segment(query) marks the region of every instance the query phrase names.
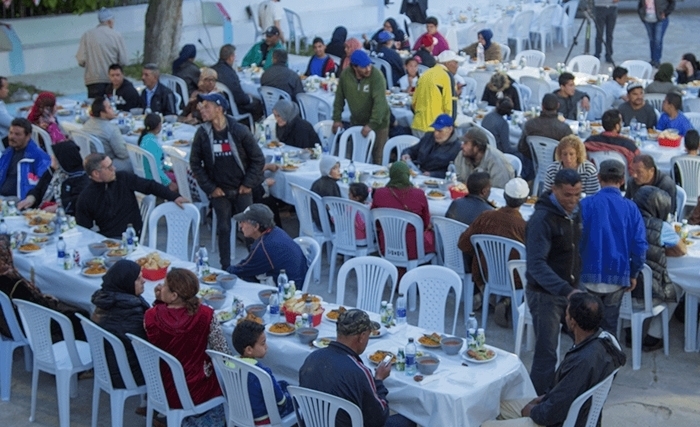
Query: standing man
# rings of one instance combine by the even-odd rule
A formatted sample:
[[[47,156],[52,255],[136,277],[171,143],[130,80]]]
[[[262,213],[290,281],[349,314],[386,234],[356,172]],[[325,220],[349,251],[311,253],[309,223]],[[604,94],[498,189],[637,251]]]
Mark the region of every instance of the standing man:
[[[568,72],[564,72],[559,77],[558,82],[561,88],[553,93],[557,96],[559,104],[558,113],[561,113],[565,119],[573,120],[577,120],[577,113],[580,101],[580,106],[583,111],[588,111],[590,108],[590,101],[589,96],[585,93],[576,89],[575,80],[574,75]]]
[[[650,104],[646,103],[644,96],[644,87],[639,83],[632,83],[627,86],[627,94],[628,98],[627,102],[620,104],[618,108],[623,118],[624,126],[629,126],[632,119],[636,119],[641,124],[645,124],[648,129],[656,128],[657,118],[655,110]]]
[[[273,62],[272,66],[265,70],[262,75],[260,81],[261,86],[268,86],[276,88],[288,93],[293,101],[296,102],[296,95],[305,92],[299,76],[293,71],[288,68],[288,55],[286,50],[279,49],[272,52],[272,56]]]
[[[230,44],[227,44],[221,47],[219,55],[219,60],[215,65],[211,67],[217,74],[218,82],[223,84],[230,90],[237,108],[240,113],[251,113],[256,122],[263,116],[263,111],[262,104],[260,100],[244,92],[241,86],[237,72],[232,68],[235,61],[235,55],[236,47]]]
[[[284,50],[284,46],[280,40],[281,34],[279,28],[275,26],[269,26],[265,31],[263,40],[254,44],[246,54],[242,61],[241,66],[244,67],[248,67],[254,64],[265,69],[269,68],[273,64],[272,57],[272,52],[279,49]]]
[[[141,100],[143,108],[150,109],[154,113],[160,113],[163,115],[177,115],[174,92],[165,85],[159,83],[159,79],[160,71],[156,64],[149,63],[144,65],[142,73],[142,81],[146,86],[141,93]]]
[[[8,137],[9,146],[0,157],[0,196],[17,196],[20,200],[24,199],[29,191],[36,186],[40,178],[51,164],[51,158],[32,139],[32,125],[26,118],[17,118],[11,121]],[[32,159],[34,162],[22,162],[19,172],[17,166],[22,159]],[[18,186],[18,180],[20,193],[17,192]]]
[[[631,292],[637,285],[637,277],[645,262],[647,249],[646,228],[640,212],[635,203],[623,197],[619,188],[624,184],[625,170],[623,163],[613,160],[605,160],[598,166],[598,177],[601,187],[599,192],[582,200],[580,204],[583,229],[580,249],[582,260],[581,282],[587,291],[600,297],[604,305],[604,313],[601,327],[612,334],[616,334],[620,305],[624,292]]]
[[[285,16],[284,9],[280,3],[280,0],[265,0],[258,6],[258,21],[260,28],[265,29],[273,26],[280,30],[280,40],[284,43],[285,39],[281,30],[282,26],[281,27],[282,20]]]
[[[380,164],[384,146],[388,138],[390,119],[390,109],[385,95],[386,81],[381,71],[373,67],[370,58],[364,50],[358,49],[351,54],[350,61],[351,66],[343,70],[340,76],[333,106],[333,125],[332,130],[335,134],[342,126],[341,117],[346,100],[351,114],[350,120],[351,126],[363,126],[362,136],[366,137],[370,131],[375,131],[375,141],[372,155],[374,164]]]
[[[617,4],[619,0],[594,0],[595,23],[596,27],[595,52],[595,57],[599,59],[602,52],[603,34],[605,31],[605,61],[609,63],[613,63],[613,34],[617,16]]]
[[[9,83],[6,77],[0,76],[0,140],[2,140],[2,144],[7,148],[8,140],[9,129],[14,118],[9,114],[6,105],[4,101],[9,95]]]
[[[88,94],[88,98],[94,98],[105,94],[105,88],[110,82],[108,71],[111,64],[126,65],[128,60],[124,40],[121,34],[114,30],[114,16],[111,10],[103,7],[98,12],[99,25],[83,34],[81,38],[76,58],[79,65],[85,69],[84,79]]]
[[[129,111],[134,108],[140,108],[141,104],[139,93],[128,79],[125,80],[122,66],[118,64],[112,64],[109,68],[109,78],[110,82],[107,86],[104,95],[115,103],[119,111]]]
[[[425,24],[427,19],[428,0],[403,0],[401,5],[400,12],[401,14],[405,14],[412,22]]]
[[[457,112],[457,97],[455,78],[459,65],[466,59],[449,50],[440,54],[437,59],[438,63],[420,76],[413,97],[413,109],[415,113],[412,128],[414,136],[421,137],[427,132],[433,130],[431,125],[440,114],[446,114],[455,119]]]
[[[225,271],[231,264],[230,242],[231,230],[231,217],[235,214],[243,211],[252,204],[252,189],[262,183],[265,158],[249,129],[224,113],[228,110],[228,102],[219,93],[199,96],[202,106],[200,110],[203,122],[195,134],[190,157],[190,167],[201,188],[209,197],[217,218],[217,233],[221,267]]]
[[[581,239],[581,218],[578,211],[582,187],[580,176],[574,169],[562,169],[556,174],[551,192],[545,192],[536,203],[534,213],[527,224],[526,233],[527,260],[526,287],[527,300],[533,319],[536,341],[531,371],[531,379],[538,395],[544,394],[554,383],[560,329],[559,325],[564,324],[564,320],[568,299],[574,292],[581,292],[580,285],[581,260],[579,249],[579,243]]]

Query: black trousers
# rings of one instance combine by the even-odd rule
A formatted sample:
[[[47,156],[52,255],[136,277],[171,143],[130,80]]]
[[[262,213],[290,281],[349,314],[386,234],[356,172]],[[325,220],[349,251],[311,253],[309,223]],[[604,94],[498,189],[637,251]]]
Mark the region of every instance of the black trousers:
[[[602,52],[603,34],[605,31],[605,60],[612,60],[613,50],[613,34],[618,12],[617,7],[605,7],[595,6],[595,13],[596,36],[595,43],[595,56],[599,58]]]

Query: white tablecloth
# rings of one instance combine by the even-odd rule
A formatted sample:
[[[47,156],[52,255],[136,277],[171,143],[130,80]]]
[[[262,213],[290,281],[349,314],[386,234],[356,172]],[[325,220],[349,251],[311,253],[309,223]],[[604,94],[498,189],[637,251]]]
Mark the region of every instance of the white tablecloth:
[[[658,141],[645,141],[640,148],[641,154],[647,154],[653,157],[658,170],[670,175],[671,164],[670,163],[672,158],[676,156],[685,155],[685,150],[682,143],[679,147],[671,147],[659,146]]]
[[[682,257],[667,257],[667,268],[672,281],[682,287],[685,292],[686,301],[685,312],[685,352],[691,352],[698,351],[697,332],[698,325],[697,321],[698,305],[700,297],[700,239],[691,238],[692,245],[688,247],[688,254]],[[691,227],[691,232],[700,230],[700,227]]]

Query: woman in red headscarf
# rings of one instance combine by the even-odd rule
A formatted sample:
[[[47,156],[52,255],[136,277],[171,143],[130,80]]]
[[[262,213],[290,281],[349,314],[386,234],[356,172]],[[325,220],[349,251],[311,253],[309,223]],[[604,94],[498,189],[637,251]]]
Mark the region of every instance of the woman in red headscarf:
[[[47,143],[54,144],[66,140],[57,123],[54,115],[56,107],[56,98],[54,94],[49,92],[41,92],[38,96],[29,113],[28,119],[31,123],[40,127],[48,132],[52,141],[34,141],[43,148]]]

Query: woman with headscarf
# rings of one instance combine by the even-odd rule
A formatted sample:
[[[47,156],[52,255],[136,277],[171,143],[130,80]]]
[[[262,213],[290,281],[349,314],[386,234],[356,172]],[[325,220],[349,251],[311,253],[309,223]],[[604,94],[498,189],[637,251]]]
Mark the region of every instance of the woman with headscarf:
[[[146,333],[144,329],[144,314],[151,307],[142,296],[144,289],[144,280],[141,274],[141,267],[133,261],[124,259],[116,262],[103,277],[101,289],[97,290],[92,296],[91,301],[96,307],[91,320],[120,339],[124,345],[127,357],[135,381],[139,386],[146,383],[130,340],[125,334],[130,333],[146,340]],[[105,349],[112,384],[114,388],[124,388],[125,386],[120,374],[116,359],[110,347]]]
[[[394,38],[394,43],[393,47],[399,50],[410,49],[410,44],[403,30],[400,29],[396,21],[392,18],[389,18],[384,21],[383,27],[375,32],[371,39],[367,39],[367,35],[363,34],[364,48],[368,50],[374,50],[372,45],[382,44],[379,41],[379,35],[383,30],[393,34]]]
[[[377,189],[374,191],[371,209],[380,208],[392,208],[407,211],[419,215],[423,221],[424,229],[420,231],[423,235],[425,253],[435,252],[435,239],[433,231],[427,198],[423,190],[414,187],[410,181],[410,170],[407,164],[402,161],[394,162],[389,171],[390,179],[386,187]],[[406,239],[408,246],[408,259],[417,259],[416,232],[414,227],[409,225],[406,232]],[[380,250],[384,251],[384,236],[378,228]]]
[[[692,81],[700,80],[700,64],[694,54],[690,53],[687,53],[683,55],[681,60],[676,68],[677,74],[677,80],[678,84],[685,84]]]
[[[668,92],[675,91],[680,92],[680,90],[677,86],[673,84],[672,80],[674,73],[674,69],[671,63],[663,63],[659,66],[658,70],[654,76],[654,81],[647,86],[644,91],[648,94],[650,93],[667,94]]]
[[[310,123],[302,118],[299,114],[299,109],[297,105],[289,100],[281,99],[273,106],[273,112],[276,122],[276,135],[278,140],[288,145],[300,148],[313,148],[316,144],[320,144],[320,138]]]
[[[514,86],[515,81],[504,72],[495,72],[492,76],[489,82],[486,86],[483,93],[482,101],[487,101],[490,106],[496,106],[499,99],[504,97],[508,97],[513,101],[513,110],[521,110],[520,102],[517,90]]]
[[[66,139],[65,135],[61,131],[55,118],[56,104],[56,98],[54,94],[50,92],[41,92],[38,96],[33,105],[27,118],[31,123],[40,127],[48,132],[52,141],[35,141],[40,147],[44,148],[46,144],[55,144]]]
[[[362,44],[357,38],[351,38],[345,41],[344,48],[345,55],[340,68],[339,72],[350,66],[350,58],[353,52],[359,49],[362,49]]]
[[[82,191],[88,186],[90,181],[85,172],[79,148],[73,141],[68,140],[54,145],[51,165],[41,177],[37,185],[28,193],[26,198],[17,204],[18,209],[33,208],[40,208],[50,212],[55,212],[58,207],[58,201],[68,215],[74,215],[77,200]]]
[[[196,47],[192,44],[186,44],[181,50],[178,57],[172,62],[172,71],[174,75],[182,79],[186,82],[189,92],[197,90],[200,75],[200,71],[196,64],[193,63],[196,56]]]
[[[333,197],[342,197],[338,183],[338,181],[341,177],[341,166],[338,158],[336,157],[324,154],[321,158],[319,166],[321,177],[314,182],[310,190],[322,197],[330,196]],[[316,209],[312,209],[312,219],[319,229],[321,228],[321,221]]]
[[[339,26],[334,29],[330,42],[326,46],[326,53],[332,55],[336,56],[342,60],[345,56],[345,43],[347,36],[347,30],[344,26]]]
[[[211,308],[201,304],[197,294],[199,290],[199,280],[193,272],[182,268],[173,268],[168,273],[163,284],[157,285],[155,289],[156,300],[153,307],[146,311],[144,318],[144,324],[148,340],[152,344],[174,356],[182,365],[187,386],[194,404],[198,405],[222,394],[211,360],[205,351],[209,349],[230,354],[222,329]],[[212,425],[221,426],[225,425],[225,414],[222,404],[203,414],[186,418],[182,424],[183,427]],[[161,373],[169,405],[177,410],[182,407],[171,373],[168,369],[162,369]]]
[[[472,60],[475,60],[477,56],[477,47],[480,43],[484,49],[484,57],[485,61],[501,61],[502,58],[500,44],[498,43],[492,42],[493,32],[489,29],[483,29],[477,33],[478,35],[478,41],[460,50],[460,54],[462,52],[469,55]]]

